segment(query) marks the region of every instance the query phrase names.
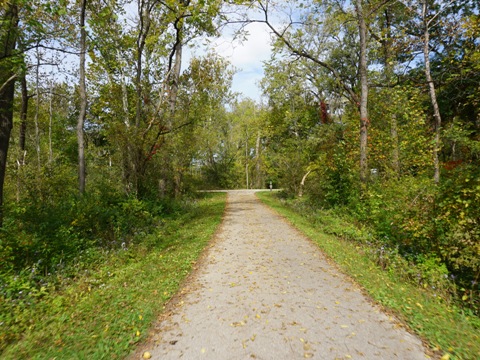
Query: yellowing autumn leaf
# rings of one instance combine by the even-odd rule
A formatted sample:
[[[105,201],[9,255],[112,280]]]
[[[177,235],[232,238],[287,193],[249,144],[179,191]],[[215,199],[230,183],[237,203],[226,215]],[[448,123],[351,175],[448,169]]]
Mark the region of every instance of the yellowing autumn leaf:
[[[238,322],[234,322],[230,324],[230,326],[235,327],[243,326],[246,324],[242,321]]]

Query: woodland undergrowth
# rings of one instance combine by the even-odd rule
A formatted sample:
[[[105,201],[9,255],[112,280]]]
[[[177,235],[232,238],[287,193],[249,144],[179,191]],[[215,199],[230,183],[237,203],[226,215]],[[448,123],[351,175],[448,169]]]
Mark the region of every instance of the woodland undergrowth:
[[[16,353],[31,358],[36,347],[48,354],[62,354],[62,348],[70,349],[75,354],[88,354],[87,349],[99,353],[92,358],[100,358],[100,354],[126,354],[132,345],[142,337],[135,335],[137,325],[119,326],[115,335],[107,333],[109,326],[113,328],[115,322],[129,321],[121,318],[131,316],[128,309],[124,311],[110,306],[95,297],[106,297],[114,303],[135,304],[138,298],[146,298],[139,316],[144,328],[165,301],[175,293],[181,280],[189,271],[194,261],[220,221],[224,205],[222,196],[207,195],[184,197],[180,200],[141,199],[126,196],[104,185],[83,196],[51,197],[56,201],[49,201],[47,197],[22,201],[22,206],[14,204],[8,210],[9,215],[0,233],[0,328],[0,354],[8,358]],[[75,329],[83,328],[91,330],[85,341]],[[81,345],[68,344],[66,329],[62,329],[62,324],[68,324],[71,340]],[[151,267],[156,264],[155,275],[144,275],[144,269]],[[69,314],[73,317],[57,322],[58,314]],[[152,289],[147,289],[150,283],[155,287],[155,295],[148,297]],[[42,336],[48,336],[48,344],[42,345]],[[115,345],[117,337],[123,341]],[[56,344],[50,343],[56,337]]]

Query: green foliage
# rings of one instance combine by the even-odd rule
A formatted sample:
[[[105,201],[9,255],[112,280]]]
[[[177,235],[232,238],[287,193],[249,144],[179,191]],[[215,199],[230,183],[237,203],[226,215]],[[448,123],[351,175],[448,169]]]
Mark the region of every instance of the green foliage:
[[[156,225],[154,220],[156,216],[163,213],[163,205],[154,203],[142,202],[134,198],[125,198],[105,191],[100,198],[87,195],[81,198],[72,197],[59,200],[55,203],[45,202],[26,204],[11,210],[11,216],[3,229],[1,242],[3,251],[2,258],[11,259],[5,266],[16,271],[23,269],[33,269],[41,273],[54,273],[58,268],[70,263],[87,250],[96,247],[107,249],[117,249],[126,246],[149,227]]]
[[[437,212],[437,225],[441,231],[439,235],[439,252],[449,265],[462,279],[462,288],[471,290],[475,298],[475,307],[480,307],[480,288],[478,284],[480,277],[480,209],[478,205],[480,198],[480,172],[477,165],[462,165],[445,174],[445,180],[439,190]]]
[[[125,357],[140,340],[144,339],[150,327],[167,301],[178,291],[179,285],[188,273],[220,222],[225,204],[225,194],[207,194],[193,199],[162,204],[146,202],[124,198],[117,203],[122,212],[133,211],[132,215],[125,214],[125,222],[145,222],[145,217],[152,217],[157,224],[136,235],[135,241],[115,249],[109,248],[91,247],[81,252],[75,260],[50,275],[40,273],[34,268],[8,274],[0,272],[0,320],[3,330],[0,334],[0,356],[4,359],[27,358],[86,358],[97,359],[109,357]]]
[[[327,155],[320,166],[320,170],[313,179],[309,181],[309,187],[311,195],[310,199],[315,202],[320,206],[329,208],[337,206],[341,207],[351,203],[358,199],[360,186],[356,177],[350,170],[354,165],[351,160],[351,157],[347,156],[347,150],[344,142],[341,141],[328,151]]]

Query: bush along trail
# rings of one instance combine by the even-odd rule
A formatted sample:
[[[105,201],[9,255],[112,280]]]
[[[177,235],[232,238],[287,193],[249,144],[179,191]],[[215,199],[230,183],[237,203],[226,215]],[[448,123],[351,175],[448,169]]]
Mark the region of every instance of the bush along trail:
[[[178,290],[179,285],[195,265],[197,258],[212,236],[221,220],[225,203],[225,194],[205,194],[197,198],[179,202],[149,204],[136,200],[129,200],[110,206],[110,215],[118,208],[118,214],[129,218],[122,222],[117,218],[117,225],[128,225],[136,231],[117,246],[87,247],[61,269],[49,269],[43,273],[32,267],[20,273],[7,272],[3,266],[0,281],[0,359],[121,359],[132,351],[136,343],[143,339],[152,323],[162,311],[164,305]],[[4,244],[8,234],[2,233]]]

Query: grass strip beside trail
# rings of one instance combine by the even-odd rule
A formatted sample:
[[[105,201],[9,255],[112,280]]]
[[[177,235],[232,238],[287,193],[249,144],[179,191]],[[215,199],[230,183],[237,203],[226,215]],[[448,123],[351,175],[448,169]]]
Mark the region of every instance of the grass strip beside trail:
[[[463,359],[467,360],[480,359],[480,329],[471,322],[469,317],[465,315],[458,309],[447,306],[438,296],[403,281],[392,271],[385,272],[367,256],[359,244],[340,239],[334,236],[323,233],[321,228],[316,227],[307,219],[286,206],[277,198],[269,192],[257,193],[260,199],[290,221],[293,225],[316,243],[326,255],[332,259],[341,268],[343,272],[355,279],[369,294],[376,301],[391,311],[408,324],[411,329],[422,337],[430,346],[435,355],[439,355],[445,360]]]
[[[193,265],[211,238],[221,221],[226,199],[226,194],[207,194],[194,205],[193,209],[183,214],[172,215],[163,220],[163,224],[147,235],[145,241],[127,250],[120,250],[107,255],[102,264],[67,287],[56,293],[49,295],[28,309],[32,325],[19,341],[8,346],[0,355],[2,359],[118,359],[130,354],[136,343],[148,336],[148,330],[161,312],[165,304],[178,290],[179,286],[191,270]]]

